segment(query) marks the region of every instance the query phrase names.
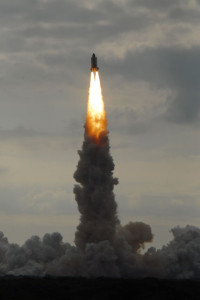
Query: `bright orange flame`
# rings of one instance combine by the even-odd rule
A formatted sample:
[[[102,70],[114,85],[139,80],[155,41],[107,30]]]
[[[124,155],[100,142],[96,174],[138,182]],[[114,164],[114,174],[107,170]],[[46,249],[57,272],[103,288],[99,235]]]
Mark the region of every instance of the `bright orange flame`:
[[[104,104],[101,89],[99,75],[98,71],[92,71],[90,81],[89,96],[87,108],[86,123],[86,133],[97,143],[99,143],[99,138],[102,133],[106,133],[107,132],[106,128],[107,126],[106,113],[104,108]]]

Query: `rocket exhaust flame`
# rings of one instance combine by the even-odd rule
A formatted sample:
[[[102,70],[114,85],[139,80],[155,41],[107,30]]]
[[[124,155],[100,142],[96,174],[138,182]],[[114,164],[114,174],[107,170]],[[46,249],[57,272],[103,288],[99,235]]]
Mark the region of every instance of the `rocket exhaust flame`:
[[[85,127],[86,131],[86,134],[98,144],[100,140],[99,139],[100,135],[104,135],[108,133],[106,129],[107,125],[106,114],[104,107],[104,105],[101,88],[99,75],[98,71],[92,71],[91,74],[90,81],[89,96],[87,108],[86,123]]]

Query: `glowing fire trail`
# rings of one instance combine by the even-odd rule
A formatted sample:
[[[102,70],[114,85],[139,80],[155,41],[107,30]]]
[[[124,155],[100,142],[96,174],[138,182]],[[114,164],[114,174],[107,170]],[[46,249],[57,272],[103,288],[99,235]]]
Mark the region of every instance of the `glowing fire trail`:
[[[104,107],[104,104],[101,90],[99,74],[98,71],[92,71],[91,74],[90,83],[89,96],[87,108],[86,123],[85,127],[86,129],[86,134],[92,138],[96,143],[99,143],[99,138],[101,134],[107,134],[107,130],[106,129],[107,125],[106,114]]]

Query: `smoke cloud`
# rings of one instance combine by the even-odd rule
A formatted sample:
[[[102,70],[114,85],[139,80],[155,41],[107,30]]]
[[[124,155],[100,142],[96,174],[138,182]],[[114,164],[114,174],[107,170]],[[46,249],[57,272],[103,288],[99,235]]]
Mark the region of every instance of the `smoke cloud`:
[[[144,242],[149,242],[152,237],[150,226],[139,222],[121,226],[117,230],[113,241],[103,240],[98,242],[86,243],[83,251],[76,247],[62,241],[62,237],[59,233],[45,234],[41,240],[38,236],[34,236],[29,239],[21,246],[14,244],[10,244],[5,236],[0,232],[0,276],[11,275],[46,276],[44,275],[61,276],[72,276],[77,277],[81,276],[88,277],[120,277],[127,278],[152,276],[163,278],[199,278],[200,274],[200,229],[189,225],[183,228],[177,227],[172,229],[174,239],[166,246],[158,250],[151,248],[142,256],[139,252]]]
[[[82,185],[76,185],[74,189],[75,197],[81,217],[79,226],[77,227],[77,231],[75,235],[75,244],[83,250],[86,244],[92,242],[96,243],[105,240],[110,241],[112,244],[115,236],[116,227],[119,222],[117,215],[117,205],[114,198],[113,187],[118,183],[118,179],[113,177],[114,163],[109,151],[109,146],[107,134],[106,133],[101,135],[100,139],[98,144],[94,142],[86,135],[81,151],[78,152],[80,157],[77,169],[74,175],[75,180]]]
[[[127,278],[152,276],[162,278],[195,278],[200,277],[200,229],[189,225],[183,228],[178,227],[172,228],[173,239],[170,243],[158,250],[152,247],[142,255],[141,249],[154,238],[150,226],[142,222],[130,222],[122,227],[117,214],[117,205],[115,201],[113,190],[118,181],[113,175],[114,165],[110,152],[109,143],[107,132],[103,132],[97,144],[85,134],[83,145],[79,153],[80,159],[74,177],[78,183],[74,188],[75,197],[81,217],[75,236],[75,246],[65,243],[60,233],[45,234],[42,239],[34,235],[21,246],[9,243],[7,238],[0,231],[0,276],[11,275],[51,276],[94,277],[118,277]]]

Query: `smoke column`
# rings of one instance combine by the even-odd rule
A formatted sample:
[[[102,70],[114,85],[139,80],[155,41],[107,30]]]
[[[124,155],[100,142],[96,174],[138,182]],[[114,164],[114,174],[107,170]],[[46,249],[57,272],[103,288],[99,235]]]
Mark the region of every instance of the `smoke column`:
[[[75,245],[84,251],[85,245],[92,242],[97,243],[104,240],[107,240],[113,243],[116,231],[116,227],[119,222],[117,215],[117,205],[115,201],[113,191],[114,187],[118,182],[117,178],[113,178],[114,163],[109,151],[109,147],[108,132],[106,127],[107,123],[102,96],[98,71],[92,71],[91,76],[87,111],[84,140],[82,147],[82,150],[78,151],[80,158],[74,177],[79,184],[74,187],[75,198],[77,202],[79,211],[81,215],[80,222],[75,235]]]

